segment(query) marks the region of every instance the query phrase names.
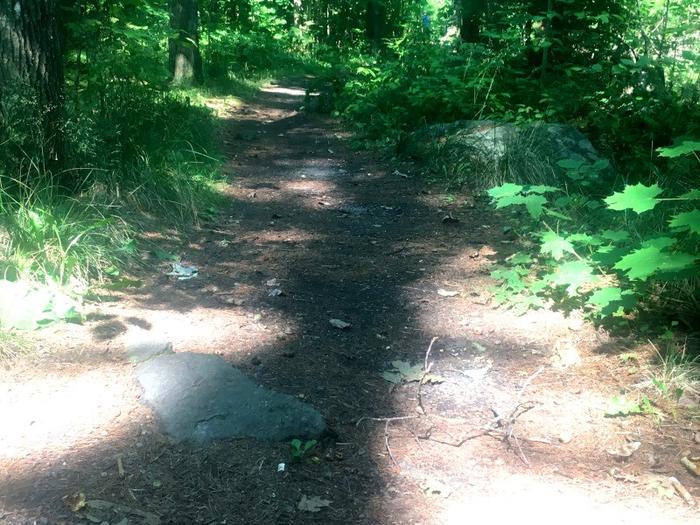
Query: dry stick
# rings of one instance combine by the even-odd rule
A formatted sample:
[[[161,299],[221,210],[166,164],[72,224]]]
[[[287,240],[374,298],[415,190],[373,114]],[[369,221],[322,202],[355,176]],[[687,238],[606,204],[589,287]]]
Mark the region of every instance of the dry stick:
[[[530,464],[523,452],[518,439],[514,432],[515,423],[518,417],[533,408],[532,406],[523,408],[525,409],[517,413],[523,406],[521,399],[524,392],[529,385],[537,376],[543,372],[545,366],[541,366],[536,372],[529,376],[521,388],[516,399],[515,405],[507,419],[504,422],[503,419],[499,418],[499,424],[505,423],[507,426],[507,431],[504,431],[504,435],[503,439],[508,441],[510,445],[511,439],[514,441],[518,455],[525,465],[529,466]]]
[[[356,427],[359,427],[360,423],[365,420],[376,421],[393,421],[411,419],[416,419],[420,416],[408,416],[386,417],[370,417],[362,416],[356,423]]]
[[[365,420],[380,421],[385,421],[385,430],[384,435],[385,447],[392,461],[396,467],[400,469],[400,467],[393,454],[389,444],[389,422],[394,421],[412,419],[416,419],[420,416],[402,416],[382,418],[370,417],[366,417],[362,416],[357,422],[355,427],[359,426],[361,422]]]
[[[494,437],[499,437],[504,441],[513,439],[518,450],[519,457],[525,464],[529,466],[529,462],[523,452],[518,439],[513,433],[515,420],[523,414],[533,408],[532,406],[524,406],[520,401],[523,393],[527,387],[545,368],[541,366],[536,372],[529,377],[521,388],[517,397],[517,401],[508,418],[501,416],[492,408],[491,409],[495,417],[478,432],[462,438],[456,442],[450,442],[437,439],[429,435],[420,438],[427,440],[457,448],[461,447],[465,443],[473,439],[487,435]],[[544,440],[527,438],[520,438],[526,441],[542,442],[551,444],[552,443]],[[496,427],[501,427],[504,429],[496,431]],[[524,409],[517,413],[520,408]]]
[[[418,405],[420,409],[421,414],[426,414],[422,401],[422,386],[427,376],[432,368],[433,363],[429,363],[430,352],[431,352],[434,342],[438,340],[438,337],[433,337],[426,352],[424,360],[424,373],[419,382],[417,396],[418,401]]]
[[[385,432],[384,436],[385,440],[385,446],[390,458],[397,468],[400,470],[400,467],[393,454],[390,447],[389,442],[389,436],[388,429],[390,421],[388,418],[385,424]]]

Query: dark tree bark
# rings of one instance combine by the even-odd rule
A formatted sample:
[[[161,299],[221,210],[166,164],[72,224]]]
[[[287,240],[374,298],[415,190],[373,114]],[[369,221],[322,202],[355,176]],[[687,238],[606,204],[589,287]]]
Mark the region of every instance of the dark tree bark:
[[[202,61],[199,46],[198,0],[170,0],[170,23],[174,34],[169,40],[169,64],[173,84],[178,85],[197,83],[201,83],[203,79]]]
[[[385,10],[382,0],[368,0],[366,10],[366,31],[367,37],[375,51],[379,50],[382,44],[384,24]]]
[[[459,6],[460,28],[460,37],[463,42],[476,43],[480,42],[481,18],[486,8],[486,0],[460,0]]]
[[[63,86],[64,82],[61,33],[58,15],[58,4],[56,0],[0,0],[0,126],[3,119],[2,104],[11,94],[28,96],[38,102],[41,115],[45,157],[51,166],[60,168],[64,159],[63,122]]]

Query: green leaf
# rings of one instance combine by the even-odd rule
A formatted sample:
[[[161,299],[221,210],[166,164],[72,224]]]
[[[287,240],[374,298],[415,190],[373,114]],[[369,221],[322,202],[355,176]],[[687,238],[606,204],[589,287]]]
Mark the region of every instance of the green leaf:
[[[439,383],[444,381],[444,378],[433,374],[425,374],[422,364],[416,364],[411,366],[409,362],[398,360],[392,361],[393,370],[383,372],[382,377],[386,380],[397,385],[403,382],[423,381],[423,383]]]
[[[529,264],[533,262],[533,260],[529,254],[522,252],[517,252],[506,259],[510,264],[515,265]]]
[[[661,271],[666,272],[677,272],[693,265],[697,256],[680,252],[671,254],[666,252],[663,252],[655,246],[650,246],[638,249],[625,256],[616,263],[613,268],[624,271],[629,279],[634,280],[638,279],[644,281],[653,274]]]
[[[506,285],[517,293],[518,292],[525,288],[525,284],[522,279],[521,274],[517,268],[500,268],[493,271],[490,274],[493,279],[501,281]]]
[[[558,212],[550,209],[544,208],[545,215],[546,214],[552,216],[561,220],[565,220],[569,221],[573,219],[572,218],[568,216]]]
[[[510,195],[499,197],[496,201],[496,208],[499,209],[508,206],[516,204],[526,204],[526,197],[522,195],[518,194],[516,195]]]
[[[700,200],[700,189],[694,189],[684,194],[679,197],[680,199],[689,200]]]
[[[520,294],[509,299],[509,306],[511,310],[515,315],[519,316],[523,315],[532,309],[540,308],[544,306],[544,301],[539,297],[535,295],[524,295]]]
[[[565,159],[557,162],[557,165],[562,168],[568,170],[578,170],[586,163],[582,160],[578,159]]]
[[[645,240],[641,244],[642,247],[651,247],[663,250],[672,246],[677,242],[675,238],[664,236]]]
[[[491,196],[494,201],[503,197],[515,195],[519,193],[523,190],[523,186],[515,184],[509,183],[502,184],[503,185],[489,189],[487,192],[489,196]]]
[[[567,237],[567,240],[572,243],[577,243],[581,244],[585,246],[596,246],[601,244],[601,240],[596,236],[592,236],[588,234],[582,233],[577,233],[579,234],[574,234]]]
[[[543,185],[534,185],[525,187],[525,193],[529,193],[544,194],[550,192],[554,192],[561,191],[559,188],[551,186]]]
[[[600,171],[609,167],[610,166],[610,162],[606,159],[600,159],[595,162],[590,168],[596,171]]]
[[[627,231],[611,230],[604,230],[601,235],[602,237],[609,240],[613,242],[619,242],[628,239],[630,236]]]
[[[553,231],[543,232],[541,239],[542,243],[540,249],[540,253],[547,254],[551,254],[555,260],[559,260],[563,257],[564,253],[575,253],[575,251],[572,244],[568,241]]]
[[[529,213],[533,219],[539,219],[543,212],[543,205],[547,203],[547,200],[544,196],[536,194],[532,194],[525,197],[525,205]]]
[[[609,209],[620,211],[630,209],[639,214],[654,208],[659,201],[656,197],[664,191],[656,184],[648,186],[639,183],[633,186],[627,185],[622,192],[616,192],[612,195],[606,198],[605,201]]]
[[[677,231],[689,231],[696,234],[700,234],[700,210],[694,208],[692,211],[680,213],[674,216],[669,223],[669,227]]]
[[[612,316],[622,308],[623,311],[629,311],[633,309],[636,304],[636,295],[630,290],[623,290],[617,287],[607,287],[595,291],[587,300],[587,304],[592,307],[605,317]]]
[[[596,281],[597,277],[593,275],[593,267],[584,261],[578,260],[564,263],[558,266],[554,272],[545,277],[554,287],[561,286],[567,286],[566,290],[568,295],[572,297],[576,296],[578,292],[578,288],[584,284]]]
[[[614,396],[609,400],[605,415],[609,417],[622,416],[626,416],[632,414],[641,414],[642,410],[638,403],[627,399],[624,395],[620,396]]]
[[[667,147],[656,148],[659,153],[659,156],[664,157],[673,158],[681,156],[686,155],[693,152],[700,151],[700,141],[688,141],[686,140],[678,145]]]

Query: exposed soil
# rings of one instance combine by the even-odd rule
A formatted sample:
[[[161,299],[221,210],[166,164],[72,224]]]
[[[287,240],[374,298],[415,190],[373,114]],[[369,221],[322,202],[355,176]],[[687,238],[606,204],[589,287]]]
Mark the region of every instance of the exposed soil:
[[[77,523],[267,524],[280,523],[424,524],[499,523],[699,523],[699,515],[667,483],[672,475],[696,498],[700,497],[699,480],[680,464],[681,456],[700,455],[691,417],[667,410],[663,422],[649,416],[604,418],[609,398],[643,381],[650,349],[612,338],[578,319],[551,312],[537,312],[518,317],[489,303],[489,265],[508,254],[511,245],[496,217],[485,204],[466,195],[446,196],[426,183],[416,167],[350,148],[350,135],[333,119],[298,111],[305,98],[299,82],[265,88],[255,99],[238,106],[224,100],[211,101],[223,120],[229,204],[219,218],[185,234],[155,232],[150,238],[199,268],[198,277],[180,282],[164,275],[168,265],[153,258],[143,287],[115,294],[116,301],[96,305],[87,323],[52,327],[32,336],[33,355],[6,366],[1,375],[0,524]],[[170,338],[176,350],[219,354],[264,386],[297,396],[321,410],[334,433],[296,462],[288,444],[244,439],[198,447],[172,443],[139,399],[141,393],[124,353],[126,341],[145,332]],[[398,360],[417,366],[422,379],[425,362],[443,382],[392,384],[381,375]],[[71,496],[83,493],[86,499],[121,504],[70,510]],[[638,440],[642,446],[627,459],[615,458],[609,451]],[[298,508],[303,497],[326,500],[316,513]],[[632,366],[618,355],[636,351],[639,362]],[[344,330],[330,325],[331,318],[352,324]]]

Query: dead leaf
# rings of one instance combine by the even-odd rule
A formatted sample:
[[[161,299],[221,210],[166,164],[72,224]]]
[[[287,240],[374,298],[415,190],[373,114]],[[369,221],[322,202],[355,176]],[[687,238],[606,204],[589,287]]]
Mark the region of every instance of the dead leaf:
[[[442,219],[442,223],[445,224],[456,224],[460,222],[460,219],[456,218],[450,213],[449,214],[443,217]]]
[[[625,443],[617,449],[608,449],[607,452],[610,455],[617,458],[628,458],[632,456],[641,446],[641,442],[637,441],[632,441],[634,442]]]
[[[313,496],[308,499],[306,495],[302,495],[302,499],[300,501],[297,506],[299,510],[303,511],[312,512],[317,512],[321,511],[325,507],[329,507],[331,502],[330,500],[323,499],[319,496]]]
[[[68,495],[63,496],[62,500],[67,507],[73,512],[77,512],[84,508],[86,504],[86,495],[82,492],[75,492],[74,494]]]
[[[277,278],[273,278],[266,281],[266,285],[269,287],[278,287],[280,283],[278,279]]]
[[[460,293],[461,292],[457,291],[448,290],[440,288],[437,292],[439,296],[446,297],[453,297],[459,295]]]
[[[268,293],[268,296],[273,297],[281,296],[285,295],[284,291],[278,288],[275,288]]]
[[[351,324],[339,319],[330,319],[329,322],[333,327],[340,329],[346,329],[352,326],[351,325]]]
[[[422,381],[424,384],[429,383],[440,383],[446,381],[443,377],[433,374],[425,374],[422,364],[410,365],[409,362],[398,360],[392,361],[393,369],[383,372],[382,377],[386,380],[394,384],[400,384],[404,382]]]

